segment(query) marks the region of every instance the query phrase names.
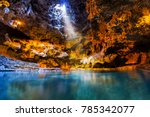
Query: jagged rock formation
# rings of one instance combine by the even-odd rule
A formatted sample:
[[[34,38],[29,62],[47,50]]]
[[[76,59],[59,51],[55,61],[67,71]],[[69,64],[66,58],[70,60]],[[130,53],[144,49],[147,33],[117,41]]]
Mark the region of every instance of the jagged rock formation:
[[[18,70],[18,69],[22,70],[20,69],[25,70],[32,70],[40,68],[39,67],[39,65],[34,63],[26,62],[21,61],[17,60],[10,59],[6,57],[0,55],[0,70]]]
[[[8,34],[9,36],[13,38],[24,39],[30,39],[30,37],[26,35],[22,32],[16,29],[12,29],[14,28],[8,26],[8,25],[3,24],[5,23],[0,22],[0,27],[1,33],[0,31],[0,36],[1,42],[3,40],[4,42],[5,38],[5,34],[9,33]]]
[[[149,54],[150,52],[150,48],[148,47],[150,34],[150,15],[149,17],[150,9],[150,4],[148,0],[143,1],[137,0],[87,0],[87,4],[88,21],[89,21],[86,31],[87,32],[85,37],[83,37],[87,40],[83,41],[76,46],[76,49],[72,50],[72,53],[79,53],[81,54],[76,54],[81,60],[82,63],[81,67],[91,67],[91,66],[96,68],[125,66],[128,65],[133,65],[149,63],[150,58]]]
[[[64,36],[60,30],[55,29],[51,27],[52,21],[51,17],[49,17],[50,13],[49,8],[51,6],[53,7],[57,4],[64,4],[64,0],[18,0],[14,2],[14,0],[9,0],[10,4],[10,11],[9,11],[3,7],[0,8],[0,32],[1,46],[6,49],[6,53],[10,55],[14,58],[26,61],[35,62],[40,63],[41,67],[59,67],[66,66],[81,67],[85,68],[90,67],[98,68],[109,67],[117,67],[129,65],[146,64],[144,63],[150,64],[150,49],[149,45],[150,43],[149,39],[150,35],[150,5],[149,0],[79,0],[65,0],[66,4],[70,4],[67,6],[67,10],[71,15],[71,20],[73,24],[77,29],[81,36],[78,38],[70,41],[66,40]],[[17,36],[24,35],[23,38]],[[31,38],[28,40],[25,38],[27,37]],[[16,31],[19,32],[16,35]],[[11,40],[10,42],[9,37]]]

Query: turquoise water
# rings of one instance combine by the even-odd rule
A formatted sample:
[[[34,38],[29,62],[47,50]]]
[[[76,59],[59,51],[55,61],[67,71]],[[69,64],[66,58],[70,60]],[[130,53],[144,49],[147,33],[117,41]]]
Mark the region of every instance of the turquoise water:
[[[120,72],[106,72],[104,73],[92,71],[73,71],[68,73],[64,72],[50,72],[46,73],[32,72],[0,72],[0,99],[3,100],[11,100],[32,99],[36,100],[55,99],[66,100],[64,99],[75,100],[79,100],[83,99],[90,100],[113,100],[117,99],[124,100],[145,100],[150,99],[150,72],[142,71]]]

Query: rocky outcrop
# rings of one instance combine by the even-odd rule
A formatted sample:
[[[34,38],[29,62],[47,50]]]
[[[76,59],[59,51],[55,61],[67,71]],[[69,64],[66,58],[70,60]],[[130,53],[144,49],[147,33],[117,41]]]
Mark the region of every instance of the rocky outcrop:
[[[8,14],[9,16],[10,17],[6,19],[8,20],[12,19],[21,19],[24,23],[27,26],[25,27],[18,27],[19,29],[27,34],[29,34],[30,29],[31,30],[33,26],[37,26],[39,25],[43,27],[49,29],[53,27],[49,27],[55,24],[51,24],[55,22],[50,16],[55,14],[51,14],[51,12],[50,7],[54,8],[57,4],[65,4],[68,12],[70,15],[72,23],[80,30],[80,28],[83,28],[87,22],[87,14],[85,8],[86,4],[86,0],[74,1],[76,0],[64,0],[66,1],[60,0],[26,0],[22,0],[14,2],[13,0],[10,0],[10,8],[11,8],[10,12],[5,16],[6,18]],[[53,29],[53,30],[50,31],[58,32],[57,31]],[[10,13],[12,15],[9,15]]]
[[[149,0],[142,1],[140,0],[96,0],[96,3],[92,3],[94,0],[79,0],[81,1],[73,0],[21,0],[13,1],[15,0],[10,0],[10,5],[8,14],[3,11],[9,9],[0,8],[0,38],[2,42],[2,46],[8,46],[6,53],[15,57],[20,60],[35,62],[39,63],[41,67],[62,67],[60,66],[67,63],[72,66],[87,67],[101,68],[102,67],[108,68],[125,66],[128,65],[132,65],[149,63],[150,43],[149,21],[145,21],[148,16],[150,5]],[[65,4],[72,24],[76,27],[81,36],[77,39],[71,40],[72,41],[65,40],[65,35],[63,35],[63,29],[59,30],[53,25],[58,24],[53,20],[57,20],[57,18],[53,19],[51,18],[55,17],[51,10],[59,4]],[[11,40],[4,40],[7,32]],[[5,65],[1,65],[1,69],[5,69]],[[86,8],[86,5],[89,5],[89,12]],[[90,13],[91,18],[87,17]],[[146,14],[146,18],[142,16]],[[30,37],[28,41],[26,37]],[[64,24],[61,20],[61,24],[64,25]],[[139,20],[143,17],[143,20]],[[145,24],[141,24],[140,21]]]
[[[139,65],[138,64],[137,69],[141,70],[145,70],[149,72],[150,70],[150,64],[145,64],[143,65]]]
[[[7,34],[11,37],[13,38],[26,39],[30,39],[30,37],[26,35],[26,34],[22,32],[17,29],[15,29],[1,22],[0,23],[0,35],[1,41],[5,39],[5,34]]]
[[[39,65],[35,63],[24,62],[22,61],[10,59],[1,55],[0,56],[0,70],[20,70],[18,69],[23,70],[32,70],[40,68],[39,67]]]

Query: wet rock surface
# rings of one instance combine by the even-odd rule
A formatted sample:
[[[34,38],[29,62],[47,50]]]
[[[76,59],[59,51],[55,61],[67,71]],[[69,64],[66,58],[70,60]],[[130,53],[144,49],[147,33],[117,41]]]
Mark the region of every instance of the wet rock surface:
[[[39,67],[39,65],[35,63],[25,62],[17,60],[10,59],[1,55],[0,56],[0,70],[19,70],[17,69],[24,70],[32,70],[40,68]]]
[[[144,64],[142,65],[138,65],[136,68],[136,69],[144,71],[150,72],[150,64]]]

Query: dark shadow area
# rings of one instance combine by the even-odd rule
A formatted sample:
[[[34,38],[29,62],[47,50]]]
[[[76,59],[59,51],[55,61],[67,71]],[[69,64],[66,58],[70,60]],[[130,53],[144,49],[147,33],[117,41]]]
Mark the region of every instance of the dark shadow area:
[[[135,42],[133,50],[135,52],[149,52],[150,50],[150,33],[149,35],[145,35],[140,38],[140,39]]]
[[[10,37],[22,39],[29,39],[31,38],[22,32],[16,29],[12,28],[7,25],[6,25],[1,22],[0,23],[0,37],[4,39],[5,38],[5,34],[8,33]]]

